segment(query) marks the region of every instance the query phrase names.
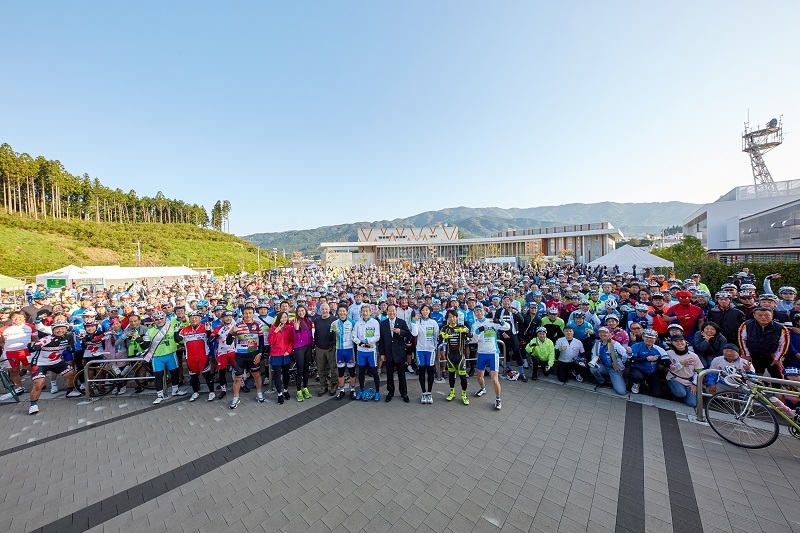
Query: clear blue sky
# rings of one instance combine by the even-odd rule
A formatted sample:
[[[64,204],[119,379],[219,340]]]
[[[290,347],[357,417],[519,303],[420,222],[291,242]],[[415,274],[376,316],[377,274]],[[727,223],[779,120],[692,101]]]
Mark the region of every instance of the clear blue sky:
[[[5,65],[0,89],[3,105],[0,139],[20,151],[61,160],[71,173],[95,176],[108,186],[152,196],[157,192],[210,208],[218,198],[232,201],[231,230],[237,234],[309,228],[330,224],[393,218],[454,206],[529,207],[573,202],[678,200],[710,202],[734,186],[753,183],[748,158],[741,151],[740,136],[748,108],[754,124],[784,113],[786,143],[765,158],[775,180],[800,178],[800,41],[797,37],[800,1],[568,2],[376,1],[230,2],[15,2],[3,4],[0,39]]]

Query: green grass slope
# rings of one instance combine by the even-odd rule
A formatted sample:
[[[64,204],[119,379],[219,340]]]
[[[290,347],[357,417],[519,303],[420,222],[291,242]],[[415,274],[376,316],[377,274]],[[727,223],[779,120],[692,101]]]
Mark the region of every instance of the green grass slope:
[[[12,276],[31,276],[71,264],[80,265],[112,265],[133,266],[137,264],[137,240],[141,241],[142,265],[163,266],[176,266],[185,265],[195,268],[216,267],[216,274],[238,272],[242,268],[250,273],[257,268],[257,250],[255,246],[235,236],[186,224],[120,224],[98,223],[91,221],[35,220],[25,217],[1,214],[0,219],[0,273]],[[261,254],[261,269],[269,268],[273,263],[262,249]]]

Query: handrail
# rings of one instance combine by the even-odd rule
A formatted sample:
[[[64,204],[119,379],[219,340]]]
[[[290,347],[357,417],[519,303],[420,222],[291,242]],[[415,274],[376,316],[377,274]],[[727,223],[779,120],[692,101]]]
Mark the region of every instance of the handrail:
[[[705,369],[699,373],[697,379],[697,397],[696,416],[698,421],[705,422],[704,409],[704,398],[714,396],[711,394],[705,393],[704,390],[703,378],[708,374],[713,373],[719,374],[723,371],[719,369]],[[782,379],[762,376],[756,376],[757,380],[784,385],[789,385],[797,388],[800,384],[796,381]]]
[[[155,376],[138,376],[132,377],[128,376],[124,377],[93,379],[89,379],[89,368],[92,366],[100,366],[108,363],[131,362],[139,362],[146,361],[146,359],[141,357],[136,358],[112,359],[100,359],[88,361],[84,366],[86,378],[85,379],[87,400],[91,401],[91,383],[96,382],[121,381],[129,381],[133,379],[139,380],[148,379],[155,379]]]

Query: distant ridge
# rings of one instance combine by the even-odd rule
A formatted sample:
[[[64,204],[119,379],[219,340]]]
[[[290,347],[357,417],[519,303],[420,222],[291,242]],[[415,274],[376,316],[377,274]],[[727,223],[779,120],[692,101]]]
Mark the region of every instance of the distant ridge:
[[[365,227],[379,228],[396,227],[421,227],[447,223],[459,227],[464,237],[487,237],[509,229],[525,229],[572,224],[603,222],[608,221],[628,235],[632,236],[643,233],[655,233],[664,228],[677,225],[700,205],[675,201],[669,202],[628,203],[604,202],[590,204],[576,203],[563,205],[505,209],[494,207],[479,208],[457,207],[425,212],[405,218],[327,226],[313,229],[245,235],[243,239],[263,248],[275,248],[290,250],[298,250],[310,255],[318,255],[320,242],[343,241],[356,241],[358,229]]]

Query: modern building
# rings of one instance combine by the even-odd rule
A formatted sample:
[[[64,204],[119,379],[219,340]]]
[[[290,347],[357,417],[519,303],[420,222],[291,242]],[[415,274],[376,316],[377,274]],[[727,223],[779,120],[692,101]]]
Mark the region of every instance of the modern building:
[[[708,252],[723,262],[747,262],[800,261],[800,198],[783,204],[739,219],[737,227],[738,239],[738,246],[721,249],[710,249]]]
[[[555,256],[562,250],[571,250],[577,262],[589,262],[615,249],[616,242],[624,238],[621,231],[608,222],[506,231],[494,237],[459,239],[457,227],[441,226],[437,228],[400,228],[377,230],[359,230],[359,242],[323,242],[320,246],[323,250],[323,257],[327,265],[343,267],[359,264],[383,264],[407,261],[416,262],[443,260],[482,260],[501,257],[528,260],[536,256]]]
[[[712,203],[703,205],[685,219],[682,224],[683,234],[697,237],[710,252],[714,251],[740,248],[740,220],[755,214],[772,209],[788,202],[800,199],[800,180],[791,180],[772,183],[736,187]]]

